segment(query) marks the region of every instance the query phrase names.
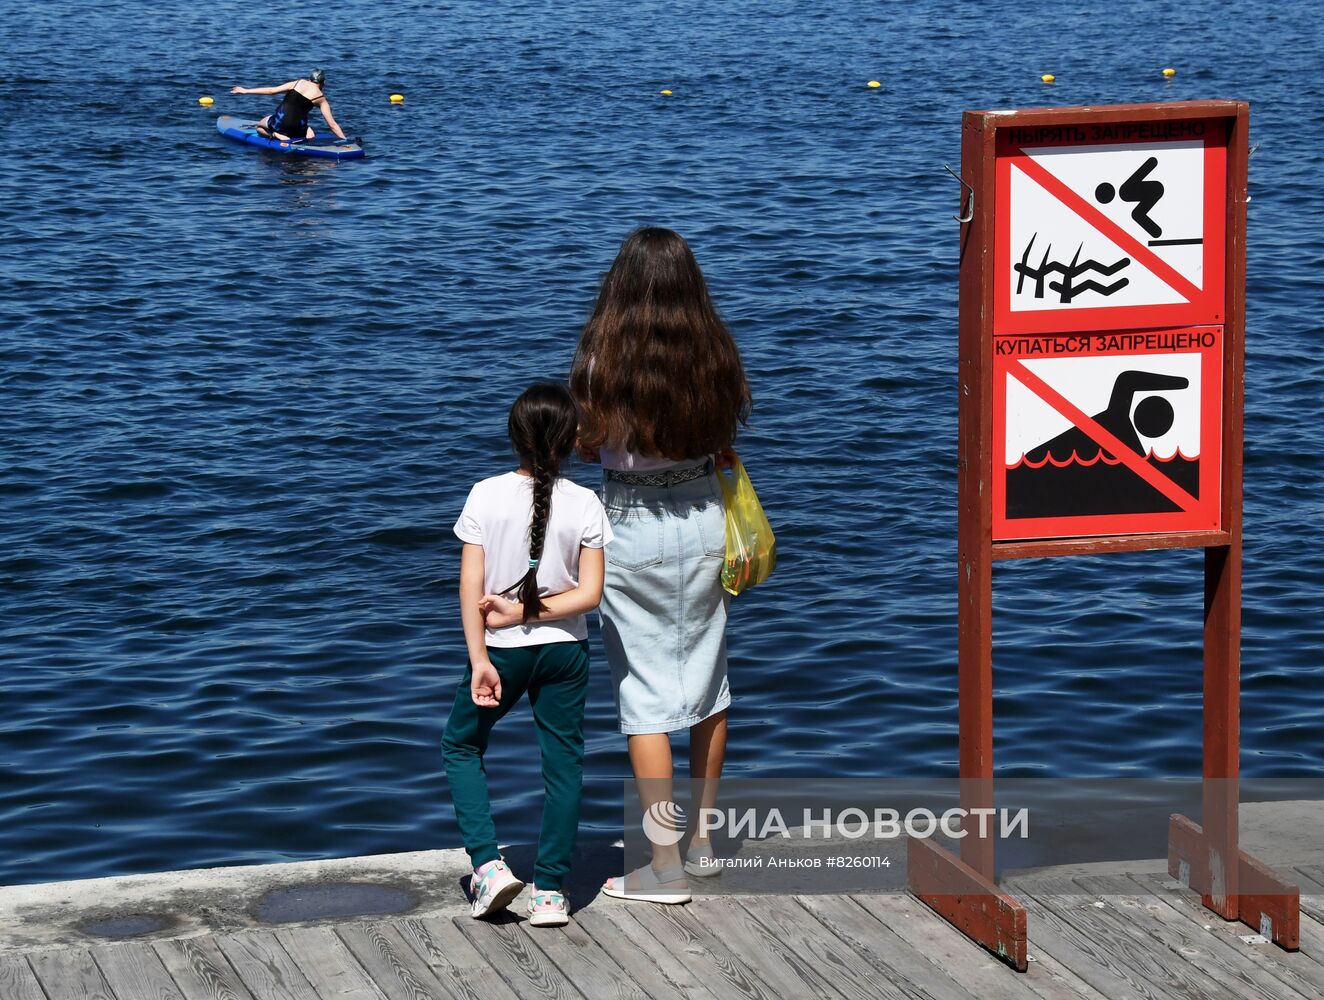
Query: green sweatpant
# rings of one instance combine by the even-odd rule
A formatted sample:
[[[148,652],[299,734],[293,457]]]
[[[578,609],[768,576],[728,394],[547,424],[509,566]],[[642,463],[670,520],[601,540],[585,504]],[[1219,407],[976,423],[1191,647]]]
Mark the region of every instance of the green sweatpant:
[[[578,828],[584,755],[583,720],[588,677],[588,644],[586,640],[508,648],[488,647],[489,658],[502,679],[502,695],[499,707],[487,708],[474,705],[470,691],[472,669],[469,665],[459,685],[443,739],[443,753],[455,811],[465,847],[475,868],[500,857],[492,816],[483,757],[491,729],[527,691],[538,735],[545,792],[540,838],[534,873],[537,888],[559,891],[570,866]]]

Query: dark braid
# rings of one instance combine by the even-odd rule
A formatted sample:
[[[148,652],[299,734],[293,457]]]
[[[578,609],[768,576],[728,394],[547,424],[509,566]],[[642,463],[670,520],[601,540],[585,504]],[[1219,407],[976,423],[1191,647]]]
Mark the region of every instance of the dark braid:
[[[546,610],[539,593],[537,568],[543,552],[551,509],[554,484],[562,464],[569,456],[573,448],[578,426],[577,413],[568,389],[563,384],[539,383],[524,391],[513,406],[507,423],[512,446],[531,473],[532,514],[529,532],[529,569],[519,581],[504,592],[516,591],[518,600],[523,603],[523,621],[527,623]]]

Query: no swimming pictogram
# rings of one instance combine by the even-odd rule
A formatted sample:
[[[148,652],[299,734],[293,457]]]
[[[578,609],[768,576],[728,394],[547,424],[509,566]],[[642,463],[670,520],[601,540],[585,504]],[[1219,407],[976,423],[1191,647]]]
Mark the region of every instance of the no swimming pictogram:
[[[1221,472],[1221,328],[1206,327],[1175,330],[998,337],[994,354],[994,426],[993,537],[997,540],[1213,529],[1218,526]]]
[[[1224,304],[1225,133],[1211,122],[1188,121],[1138,137],[1133,132],[1085,129],[1009,129],[999,136],[996,172],[995,328],[997,333],[1096,330],[1221,323]]]

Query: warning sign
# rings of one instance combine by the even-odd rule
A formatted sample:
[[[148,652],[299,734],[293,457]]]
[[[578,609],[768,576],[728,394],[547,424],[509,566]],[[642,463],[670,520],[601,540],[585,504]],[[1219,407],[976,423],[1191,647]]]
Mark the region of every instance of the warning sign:
[[[995,540],[1218,529],[1220,507],[1222,408],[1222,327],[1197,327],[1165,330],[998,336],[994,341],[993,536]]]
[[[1143,131],[1108,125],[1008,129],[999,135],[996,177],[995,329],[997,333],[1099,330],[1222,323],[1223,287],[1226,140],[1224,130],[1202,120],[1149,123]]]

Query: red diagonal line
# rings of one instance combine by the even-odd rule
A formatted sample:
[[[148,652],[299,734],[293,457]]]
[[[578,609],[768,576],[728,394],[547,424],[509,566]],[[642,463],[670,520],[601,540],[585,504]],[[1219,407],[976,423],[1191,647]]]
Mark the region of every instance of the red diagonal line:
[[[1188,513],[1198,508],[1198,501],[1169,478],[1154,468],[1141,456],[1025,366],[1020,360],[1009,361],[1009,372],[1018,380],[1144,480]]]
[[[1101,211],[1091,204],[1022,150],[1023,156],[1013,161],[1015,165],[1089,225],[1111,240],[1159,278],[1191,302],[1197,302],[1203,294],[1201,289]]]

